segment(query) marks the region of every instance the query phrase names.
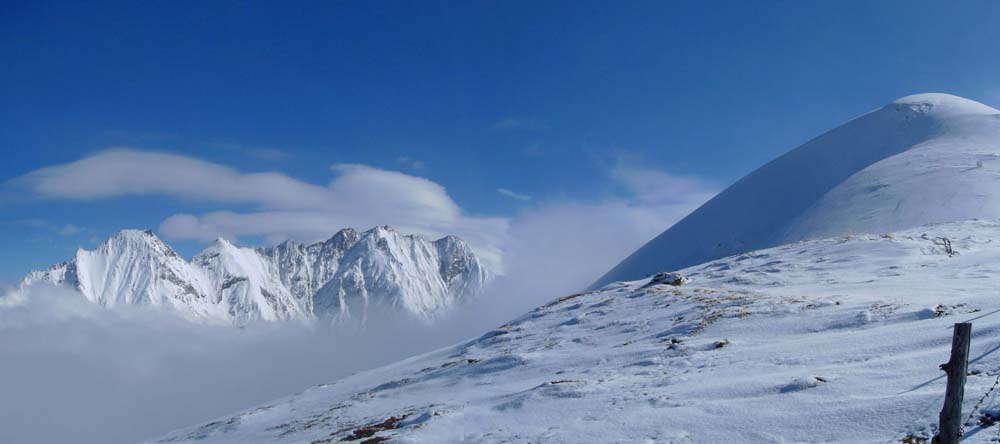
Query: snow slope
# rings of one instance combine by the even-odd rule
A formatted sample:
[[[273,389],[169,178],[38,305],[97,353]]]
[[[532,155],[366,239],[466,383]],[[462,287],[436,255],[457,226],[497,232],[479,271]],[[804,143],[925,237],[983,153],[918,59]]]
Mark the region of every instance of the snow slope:
[[[946,221],[1000,217],[1000,112],[981,103],[945,94],[922,94],[905,97],[855,119],[804,144],[749,174],[632,254],[595,283],[593,289],[610,282],[647,277],[657,271],[679,269],[726,256],[801,240],[853,233],[879,233]]]
[[[1000,300],[997,295],[1000,272],[1000,221],[971,220],[924,227],[882,236],[848,236],[798,243],[732,256],[680,271],[688,280],[678,287],[673,276],[611,284],[599,290],[563,297],[465,343],[363,373],[218,420],[169,434],[155,443],[447,443],[451,442],[544,443],[711,443],[736,442],[799,443],[894,443],[931,437],[943,397],[944,381],[937,365],[947,360],[953,322],[973,321],[972,357],[966,397],[966,413],[993,382],[1000,368]],[[1000,425],[971,426],[965,443],[990,443]],[[1000,414],[995,394],[986,400],[987,410]],[[943,238],[949,238],[957,254],[948,254]]]
[[[290,241],[265,249],[240,248],[223,239],[218,239],[188,262],[149,231],[123,230],[110,238],[93,251],[79,250],[73,259],[41,271],[32,272],[21,282],[21,288],[43,284],[66,285],[77,290],[91,302],[110,307],[123,304],[165,306],[193,319],[242,325],[255,321],[306,320],[314,317],[367,318],[369,304],[381,311],[394,310],[427,319],[482,291],[490,276],[472,250],[459,238],[450,235],[431,243],[417,236],[402,235],[389,227],[377,227],[362,233],[349,229],[342,230],[325,242],[303,245]]]

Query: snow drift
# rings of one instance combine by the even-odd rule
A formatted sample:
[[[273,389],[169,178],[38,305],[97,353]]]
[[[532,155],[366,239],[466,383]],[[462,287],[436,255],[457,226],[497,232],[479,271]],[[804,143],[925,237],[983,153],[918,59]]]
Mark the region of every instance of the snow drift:
[[[680,269],[731,255],[807,239],[853,233],[878,233],[915,227],[930,223],[981,218],[1000,218],[1000,111],[977,102],[946,94],[922,94],[905,97],[855,119],[783,155],[746,176],[629,256],[592,285],[593,289],[615,281],[639,279],[656,272]]]

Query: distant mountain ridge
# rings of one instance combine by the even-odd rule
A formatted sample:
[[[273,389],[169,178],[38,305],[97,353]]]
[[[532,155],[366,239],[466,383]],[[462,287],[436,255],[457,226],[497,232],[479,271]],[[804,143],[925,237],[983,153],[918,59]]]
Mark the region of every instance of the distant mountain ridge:
[[[363,232],[348,228],[338,232],[328,240],[308,245],[290,241],[268,248],[241,248],[221,238],[187,261],[150,231],[121,230],[91,251],[80,249],[70,260],[27,275],[19,285],[22,290],[41,284],[63,285],[75,289],[90,301],[103,306],[146,305],[170,307],[195,320],[243,325],[255,321],[280,321],[328,318],[365,320],[372,312],[401,312],[427,320],[464,300],[478,296],[492,276],[468,245],[457,237],[447,236],[432,242],[416,236],[400,234],[386,225]]]

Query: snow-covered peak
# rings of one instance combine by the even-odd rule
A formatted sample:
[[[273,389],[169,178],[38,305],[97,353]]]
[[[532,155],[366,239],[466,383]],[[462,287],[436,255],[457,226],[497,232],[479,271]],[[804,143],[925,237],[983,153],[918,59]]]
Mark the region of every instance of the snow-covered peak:
[[[440,267],[440,275],[449,291],[460,293],[478,293],[490,278],[489,273],[481,263],[468,244],[463,240],[455,236],[446,236],[434,242],[439,257]]]
[[[389,225],[383,225],[374,227],[365,233],[373,233],[377,235],[387,235],[391,233],[398,234],[398,232]]]
[[[350,228],[341,230],[327,240],[306,246],[290,240],[269,248],[257,249],[240,247],[223,238],[218,238],[188,262],[150,231],[122,230],[103,242],[93,251],[79,250],[72,260],[27,275],[20,287],[46,283],[69,286],[81,292],[89,300],[102,305],[139,304],[169,306],[192,318],[239,324],[255,322],[314,318],[317,299],[321,308],[340,304],[342,295],[349,301],[359,292],[330,295],[319,291],[325,287],[342,290],[363,281],[365,302],[370,296],[377,304],[427,318],[463,299],[477,296],[489,276],[471,250],[458,238],[430,243],[416,236],[403,235],[388,226],[378,226],[362,233]],[[347,314],[337,308],[338,317]],[[318,313],[324,315],[331,312],[322,310]]]
[[[33,272],[22,281],[21,288],[44,283],[68,286],[78,291],[89,301],[105,306],[130,305],[159,305],[173,308],[188,316],[196,318],[211,318],[213,314],[210,306],[207,283],[203,275],[150,231],[122,230],[111,236],[92,250],[79,249],[71,260],[52,267],[43,272]]]
[[[595,283],[593,289],[614,281],[638,279],[663,270],[675,270],[726,256],[801,240],[851,233],[881,233],[933,223],[980,218],[1000,218],[1000,111],[973,101],[945,94],[921,94],[905,97],[832,130],[783,155],[747,175],[631,255]]]
[[[218,237],[199,253],[195,257],[219,253],[230,252],[237,249],[237,247],[225,238]]]
[[[192,262],[202,264],[212,261],[225,261],[230,262],[235,261],[239,261],[243,255],[241,248],[236,246],[224,238],[217,238],[204,249],[193,257]]]
[[[898,99],[886,106],[898,109],[905,107],[926,113],[940,116],[957,115],[991,115],[1000,114],[1000,111],[981,103],[961,97],[943,93],[924,93],[906,96]]]
[[[449,235],[434,241],[434,244],[442,248],[451,249],[461,249],[465,250],[469,248],[466,242],[460,238],[452,235]]]
[[[219,238],[203,251],[193,258],[192,263],[202,269],[207,277],[216,296],[216,303],[223,307],[232,319],[239,324],[262,320],[267,321],[301,319],[308,316],[307,310],[293,296],[290,290],[280,281],[278,266],[254,249],[237,247],[225,239]]]
[[[105,240],[105,243],[112,242],[163,242],[150,230],[126,229],[122,229],[115,233]]]
[[[374,307],[392,307],[425,319],[430,318],[461,300],[477,295],[489,279],[488,273],[471,250],[459,238],[445,238],[435,242],[429,242],[417,236],[403,235],[388,226],[380,226],[361,233],[355,243],[344,253],[337,272],[317,293],[315,311],[320,315],[366,319]]]
[[[466,264],[460,264],[456,265],[456,261],[463,261],[469,259],[476,259],[470,246],[463,240],[455,236],[447,236],[432,242],[437,250],[438,254],[442,259],[442,267],[450,266],[463,269],[467,268]],[[455,273],[446,271],[446,268],[442,268],[442,274],[446,280]]]
[[[328,244],[332,243],[337,244],[352,244],[356,241],[360,234],[355,229],[351,228],[346,228],[339,231],[331,238],[324,242],[324,244]]]
[[[98,245],[97,250],[101,252],[131,250],[150,250],[156,253],[180,257],[175,251],[160,239],[150,230],[123,229],[117,232]]]
[[[350,228],[346,228],[339,231],[332,237],[323,242],[308,246],[308,251],[327,252],[322,254],[331,254],[334,252],[342,252],[347,250],[357,242],[360,237],[360,233],[356,230]]]
[[[423,239],[413,235],[406,235],[397,231],[393,227],[386,225],[381,226],[377,226],[358,234],[357,242],[366,242],[371,241],[373,242],[392,243],[397,246],[406,239],[419,239],[423,241]]]

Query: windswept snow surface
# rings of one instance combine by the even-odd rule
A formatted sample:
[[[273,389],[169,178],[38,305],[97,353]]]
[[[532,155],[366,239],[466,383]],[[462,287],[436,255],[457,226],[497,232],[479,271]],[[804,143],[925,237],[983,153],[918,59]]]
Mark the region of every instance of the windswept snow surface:
[[[935,225],[884,235],[847,236],[792,244],[738,255],[682,270],[681,275],[663,274],[651,279],[611,284],[597,291],[562,297],[468,342],[363,373],[215,421],[170,434],[155,443],[320,443],[345,442],[441,443],[456,442],[523,443],[715,443],[738,442],[785,443],[898,443],[907,436],[915,442],[932,435],[943,398],[944,380],[938,366],[948,359],[952,323],[973,322],[972,354],[965,403],[966,414],[1000,373],[1000,288],[1000,222],[975,220]],[[1000,426],[971,426],[965,443],[989,443]],[[1000,406],[992,397],[986,399],[987,410],[996,413]],[[949,238],[956,254],[948,254],[943,238]]]
[[[1000,218],[1000,111],[977,102],[945,94],[921,94],[905,97],[855,119],[804,144],[749,174],[632,254],[595,283],[593,289],[614,281],[644,278],[655,272],[684,268],[726,256],[807,239],[816,239],[851,233],[874,233],[911,228],[927,224],[976,218]]]

